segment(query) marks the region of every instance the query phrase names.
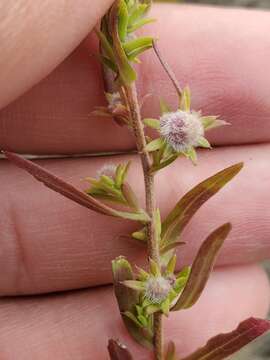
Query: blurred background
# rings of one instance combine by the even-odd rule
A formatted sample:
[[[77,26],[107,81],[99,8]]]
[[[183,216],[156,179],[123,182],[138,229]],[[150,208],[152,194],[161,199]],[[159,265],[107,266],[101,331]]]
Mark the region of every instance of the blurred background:
[[[211,4],[215,5],[230,6],[235,6],[256,8],[270,8],[270,0],[186,0],[185,2],[192,3]],[[183,0],[161,0],[159,1],[168,2],[175,2],[179,1],[180,2],[184,2]]]
[[[243,351],[236,356],[232,357],[232,359],[237,360],[270,360],[270,335],[266,335],[266,336],[260,339],[249,346]],[[235,6],[240,7],[253,8],[270,9],[270,0],[184,0],[158,0],[165,2],[181,2],[190,3],[215,5],[226,6]],[[270,261],[264,264],[264,265],[269,275],[270,280]],[[270,319],[270,312],[269,317]],[[270,34],[267,35],[270,36]]]

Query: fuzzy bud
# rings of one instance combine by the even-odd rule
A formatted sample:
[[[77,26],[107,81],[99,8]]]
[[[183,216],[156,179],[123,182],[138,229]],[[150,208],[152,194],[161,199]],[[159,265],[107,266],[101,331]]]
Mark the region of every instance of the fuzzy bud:
[[[145,297],[152,302],[158,304],[164,301],[167,297],[172,288],[171,281],[168,279],[164,277],[160,276],[154,277],[156,276],[152,276],[150,277],[149,277],[145,284]]]
[[[114,178],[115,174],[117,168],[115,164],[110,164],[110,163],[102,166],[97,172],[97,177],[99,178],[104,175],[109,177]]]
[[[172,113],[165,113],[160,119],[160,133],[172,147],[175,151],[179,152],[188,150],[192,147],[198,147],[200,139],[204,136],[204,130],[203,125],[201,121],[200,114],[196,112],[188,112],[179,110],[176,112]]]

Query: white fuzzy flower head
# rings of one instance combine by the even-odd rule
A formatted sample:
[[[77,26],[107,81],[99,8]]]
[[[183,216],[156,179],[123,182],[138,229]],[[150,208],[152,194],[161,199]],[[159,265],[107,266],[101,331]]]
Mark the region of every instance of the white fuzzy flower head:
[[[103,175],[108,176],[112,178],[116,175],[115,174],[117,167],[115,164],[110,164],[109,162],[108,164],[104,164],[97,172],[97,177],[99,178]]]
[[[167,297],[169,293],[172,288],[171,280],[161,276],[154,277],[156,276],[152,276],[150,277],[149,277],[145,284],[145,298],[149,300],[153,303],[157,303],[158,304],[164,301]]]
[[[200,138],[204,136],[204,129],[200,118],[200,114],[195,112],[188,112],[179,110],[176,112],[172,113],[165,113],[160,119],[160,133],[172,147],[176,152],[185,151],[193,147],[198,147]]]

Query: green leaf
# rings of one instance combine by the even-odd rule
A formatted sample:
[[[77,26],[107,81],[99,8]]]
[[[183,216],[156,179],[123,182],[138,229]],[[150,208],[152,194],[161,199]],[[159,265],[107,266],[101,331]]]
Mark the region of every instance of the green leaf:
[[[148,5],[146,4],[140,4],[136,6],[135,6],[133,10],[130,15],[129,20],[129,25],[131,25],[135,22],[142,18],[145,14],[148,8]]]
[[[167,104],[165,100],[161,98],[160,101],[160,105],[161,113],[163,114],[172,112],[171,111],[170,106]]]
[[[145,286],[144,286],[143,282],[134,280],[125,280],[127,281],[123,281],[122,284],[131,289],[139,291],[143,291],[145,290]]]
[[[237,352],[242,348],[247,345],[254,340],[265,333],[270,330],[270,322],[266,320],[253,318],[249,318],[241,323],[236,330],[226,334],[221,334],[209,340],[205,346],[199,349],[192,354],[182,359],[183,360],[221,360],[226,359],[233,354]]]
[[[112,261],[112,266],[114,285],[115,294],[117,299],[120,311],[122,312],[131,310],[135,304],[139,301],[138,293],[135,291],[123,285],[123,281],[129,281],[134,280],[134,276],[131,265],[125,258],[121,256]]]
[[[198,143],[200,147],[205,148],[211,149],[211,145],[206,138],[202,137],[200,138]]]
[[[85,193],[76,188],[72,185],[66,182],[35,163],[24,158],[14,153],[4,152],[5,155],[12,163],[26,171],[49,188],[80,205],[99,213],[110,216],[116,217],[120,217],[126,219],[144,222],[149,222],[150,220],[149,216],[145,212],[131,213],[119,211],[112,208],[102,203],[96,199],[92,196]]]
[[[145,149],[149,152],[153,152],[160,149],[163,145],[164,144],[164,140],[162,138],[158,138],[154,140],[147,144]]]
[[[156,21],[156,19],[152,18],[145,18],[147,19],[143,19],[139,20],[128,27],[128,33],[130,33],[134,32],[144,26],[148,24],[152,23]]]
[[[147,126],[153,129],[159,130],[160,128],[160,121],[156,119],[148,118],[147,118],[143,120],[143,123]]]
[[[113,5],[110,12],[110,22],[109,20],[110,27],[110,31],[112,36],[115,59],[121,79],[124,84],[129,85],[135,81],[137,77],[136,72],[130,64],[122,45],[120,37],[118,31],[118,13],[119,1],[116,1]]]
[[[117,73],[118,70],[117,69],[116,65],[108,58],[104,56],[100,55],[99,56],[101,63],[111,70],[115,73]],[[105,116],[110,116],[110,117],[113,115],[109,114],[105,114]],[[105,113],[101,114],[104,115],[104,114]],[[107,108],[106,109],[107,111]]]
[[[120,311],[125,325],[130,334],[138,343],[147,348],[152,348],[153,344],[153,335],[151,329],[142,329],[140,324],[136,324],[136,318],[134,314],[135,319],[135,323],[131,318],[126,315],[130,311],[131,315],[139,302],[139,295],[138,291],[129,288],[122,284],[123,281],[130,281],[134,280],[133,272],[131,266],[127,260],[123,257],[119,257],[112,262],[113,275],[114,283],[114,289]]]
[[[152,48],[153,40],[153,38],[151,37],[140,37],[142,38],[137,38],[123,44],[123,49],[124,49],[127,56],[130,60],[134,59],[136,56],[148,49]]]
[[[185,227],[189,222],[193,216],[203,204],[213,196],[237,175],[243,167],[243,163],[239,163],[223,170],[212,176],[199,184],[182,197],[172,211],[167,216],[162,225],[161,247],[163,247],[176,241],[182,233]]]
[[[177,257],[175,254],[171,257],[171,258],[169,262],[168,263],[166,270],[167,273],[175,274],[174,273],[176,265]]]
[[[149,261],[150,271],[152,275],[157,276],[161,276],[161,274],[160,269],[158,265],[155,261],[150,258]]]
[[[191,272],[186,285],[180,297],[177,302],[173,308],[173,311],[189,308],[195,304],[201,295],[205,287],[213,268],[216,259],[219,251],[228,235],[231,230],[231,224],[227,223],[214,231],[206,240],[202,245],[195,259],[191,269]]]
[[[218,116],[202,116],[201,119],[203,126],[205,130],[209,130],[222,126],[226,125],[230,125],[229,123],[220,119],[218,119]]]
[[[146,223],[150,222],[150,219],[146,212],[145,212],[142,210],[133,213],[129,212],[119,211],[114,210],[114,216],[129,220],[137,221],[139,222]]]
[[[166,355],[165,360],[177,360],[176,351],[174,342],[170,341],[168,345],[168,349]]]
[[[191,160],[194,165],[197,165],[197,155],[196,151],[194,147],[192,147],[184,152],[182,152],[187,158]]]
[[[182,92],[180,104],[180,110],[188,112],[190,112],[191,108],[191,94],[190,89],[188,86],[184,88]]]
[[[113,360],[132,360],[134,359],[129,351],[126,346],[121,343],[117,340],[110,339],[109,342],[108,346],[108,350],[110,355],[110,359]]]
[[[115,58],[113,50],[111,45],[104,34],[100,31],[99,30],[95,30],[96,34],[97,35],[99,39],[103,50],[105,55],[108,57],[109,61],[111,61],[114,65],[115,63]]]
[[[146,234],[146,229],[144,228],[140,231],[139,231],[132,233],[132,237],[137,240],[145,242],[147,241]]]
[[[163,161],[157,165],[152,166],[150,172],[153,173],[154,173],[168,166],[174,162],[179,156],[179,154],[173,154],[175,155],[171,155],[167,160]]]
[[[129,161],[128,163],[124,164],[122,164],[118,165],[115,174],[115,180],[116,186],[120,189],[122,185],[126,179],[128,173],[129,167],[130,169],[131,162]]]
[[[118,30],[119,36],[121,41],[125,41],[125,40],[127,36],[127,30],[129,18],[128,9],[125,1],[124,0],[120,0],[119,2],[118,21]]]
[[[139,211],[140,209],[139,203],[136,195],[131,187],[128,183],[124,183],[122,186],[122,193],[126,200],[129,207],[135,210]]]

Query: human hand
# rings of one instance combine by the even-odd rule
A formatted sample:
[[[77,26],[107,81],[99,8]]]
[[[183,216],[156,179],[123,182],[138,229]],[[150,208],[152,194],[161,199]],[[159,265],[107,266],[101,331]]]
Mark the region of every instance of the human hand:
[[[212,143],[223,146],[208,152],[202,152],[199,166],[190,174],[190,165],[180,160],[171,168],[162,172],[158,179],[158,186],[162,190],[159,202],[165,213],[184,192],[201,180],[222,168],[244,159],[246,165],[245,170],[225,189],[200,211],[185,234],[186,248],[182,250],[182,261],[186,263],[191,261],[200,243],[208,232],[228,220],[232,221],[234,229],[219,259],[219,264],[201,301],[191,310],[175,314],[169,321],[168,336],[176,341],[180,353],[189,352],[216,333],[231,330],[240,321],[250,316],[265,316],[269,300],[269,287],[265,274],[253,263],[269,257],[269,182],[268,159],[270,128],[267,122],[270,111],[268,96],[270,85],[270,78],[266,71],[270,41],[264,37],[269,31],[269,13],[253,12],[194,7],[160,6],[153,8],[154,16],[160,18],[159,25],[153,25],[153,34],[159,33],[161,49],[183,83],[190,83],[194,97],[194,105],[207,113],[219,113],[223,119],[231,122],[233,126],[212,133]],[[107,357],[106,345],[108,338],[118,336],[131,348],[136,357],[143,359],[142,351],[127,337],[118,315],[110,286],[94,287],[111,283],[110,260],[121,253],[140,264],[143,250],[133,243],[117,238],[118,234],[131,233],[132,225],[118,220],[105,218],[86,210],[50,191],[7,162],[1,161],[1,270],[0,289],[2,295],[12,295],[0,302],[0,354],[3,359],[86,359]],[[3,22],[0,76],[2,87],[0,98],[2,107],[20,95],[25,94],[2,110],[0,117],[0,147],[18,152],[38,154],[75,154],[133,150],[133,142],[126,130],[105,119],[88,117],[94,106],[102,103],[103,97],[99,67],[94,57],[89,57],[96,45],[91,35],[59,66],[51,72],[81,41],[110,3],[102,1],[95,7],[94,0],[77,2],[75,7],[52,2],[42,6],[30,3],[28,11],[10,9],[10,4],[0,5],[12,15],[9,21]],[[93,174],[105,162],[103,157],[73,159],[43,160],[42,164],[75,184],[79,184],[80,179]],[[174,91],[165,81],[165,76],[152,56],[148,54],[144,59],[140,87],[142,95],[149,93],[159,94],[174,102]],[[136,155],[106,156],[106,162],[118,162],[132,158],[134,163],[130,177],[139,192],[142,187]],[[148,101],[145,106],[145,113],[152,112],[156,102]],[[15,17],[21,13],[27,13],[24,25]],[[25,27],[25,33],[15,31],[19,25]],[[19,295],[46,294],[50,295],[19,297]],[[24,92],[35,84],[37,84],[29,93]],[[208,25],[205,19],[212,19]],[[49,77],[40,82],[50,72]]]

